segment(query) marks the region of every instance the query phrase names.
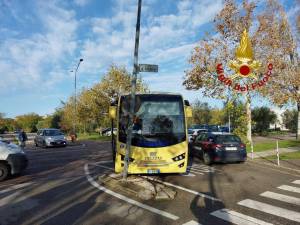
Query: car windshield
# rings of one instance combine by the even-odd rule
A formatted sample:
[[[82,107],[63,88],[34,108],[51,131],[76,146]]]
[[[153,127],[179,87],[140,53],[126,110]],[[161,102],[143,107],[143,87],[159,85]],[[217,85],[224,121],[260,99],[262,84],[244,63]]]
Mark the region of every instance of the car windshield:
[[[64,134],[59,130],[45,130],[44,133],[45,136],[59,136]]]
[[[222,143],[240,143],[241,141],[241,140],[238,136],[232,135],[221,135],[216,137],[216,142],[221,144]]]
[[[135,116],[133,128],[133,132],[132,145],[142,147],[160,147],[167,146],[179,143],[185,140],[185,120],[183,108],[183,101],[181,96],[173,95],[136,95],[136,101]],[[119,132],[119,141],[126,142],[129,113],[130,97],[124,95],[121,99],[120,109]]]

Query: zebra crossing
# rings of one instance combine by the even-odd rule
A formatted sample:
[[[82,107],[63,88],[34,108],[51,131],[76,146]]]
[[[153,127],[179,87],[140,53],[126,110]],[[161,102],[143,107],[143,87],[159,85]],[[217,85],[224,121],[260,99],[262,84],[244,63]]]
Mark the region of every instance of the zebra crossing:
[[[296,180],[290,183],[294,186],[286,185],[282,185],[276,188],[279,190],[284,191],[285,194],[278,193],[270,191],[263,192],[259,196],[263,197],[263,201],[259,201],[250,199],[245,199],[237,203],[239,205],[255,211],[257,212],[269,214],[278,217],[280,217],[288,221],[288,224],[293,224],[300,223],[300,216],[299,209],[296,211],[273,205],[263,202],[266,199],[271,199],[275,201],[278,206],[281,202],[288,203],[293,206],[296,207],[300,205],[300,180]],[[210,215],[231,223],[235,224],[248,225],[272,225],[268,221],[264,221],[229,209],[224,208],[210,213]],[[291,194],[294,195],[299,195],[299,197],[291,196]]]
[[[213,167],[208,166],[200,164],[194,164],[190,166],[187,166],[187,170],[186,174],[181,175],[184,176],[188,176],[193,177],[197,175],[204,175],[208,173],[214,173],[216,171],[220,171],[218,170]]]

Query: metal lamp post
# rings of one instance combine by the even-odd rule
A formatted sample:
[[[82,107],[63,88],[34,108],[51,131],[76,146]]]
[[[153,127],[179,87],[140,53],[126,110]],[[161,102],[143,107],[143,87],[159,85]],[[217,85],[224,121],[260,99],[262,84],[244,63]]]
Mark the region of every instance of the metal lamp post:
[[[84,60],[81,58],[78,63],[76,69],[74,73],[74,95],[75,93],[74,100],[74,114],[73,118],[74,116],[73,121],[73,132],[75,136],[76,133],[76,125],[77,109],[77,97],[76,93],[77,85],[77,73],[80,63]]]

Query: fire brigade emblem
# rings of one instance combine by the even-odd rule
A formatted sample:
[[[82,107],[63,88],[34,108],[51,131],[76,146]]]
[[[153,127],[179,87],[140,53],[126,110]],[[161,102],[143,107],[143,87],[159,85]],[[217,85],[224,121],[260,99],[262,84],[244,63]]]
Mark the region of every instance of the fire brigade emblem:
[[[272,74],[273,65],[270,62],[267,66],[267,70],[262,78],[257,76],[258,70],[261,66],[260,62],[254,59],[253,49],[252,48],[250,39],[246,30],[244,30],[241,38],[239,46],[235,49],[235,58],[237,59],[231,60],[228,64],[228,66],[234,73],[228,76],[225,75],[222,63],[217,64],[216,69],[218,76],[218,80],[227,86],[233,88],[233,90],[240,92],[245,92],[250,90],[254,90],[265,85],[270,78]],[[244,83],[239,83],[242,81]]]

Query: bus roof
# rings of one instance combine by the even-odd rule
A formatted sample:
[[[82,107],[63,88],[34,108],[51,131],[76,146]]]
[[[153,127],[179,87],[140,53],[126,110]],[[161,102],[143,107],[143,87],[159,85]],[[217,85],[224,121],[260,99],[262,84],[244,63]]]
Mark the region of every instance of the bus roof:
[[[146,93],[136,93],[136,95],[168,95],[179,96],[183,96],[179,93],[169,92],[150,92]],[[127,94],[123,94],[120,96],[126,96],[131,94],[129,93],[125,93]]]

